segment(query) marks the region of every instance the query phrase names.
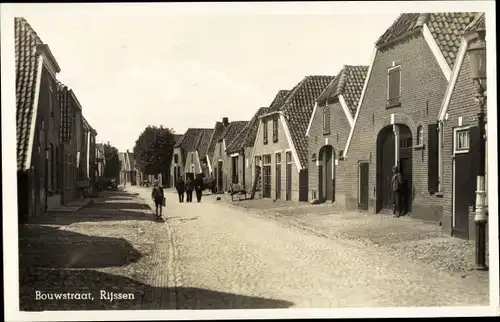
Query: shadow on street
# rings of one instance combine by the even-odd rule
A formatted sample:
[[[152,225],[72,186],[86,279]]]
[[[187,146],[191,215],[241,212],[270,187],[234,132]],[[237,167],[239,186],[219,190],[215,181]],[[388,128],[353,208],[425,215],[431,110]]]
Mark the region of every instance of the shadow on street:
[[[22,281],[20,291],[20,310],[25,311],[58,310],[124,310],[159,309],[163,310],[182,309],[198,310],[203,309],[256,309],[289,308],[294,304],[287,301],[240,295],[197,288],[184,287],[174,288],[154,287],[129,278],[91,270],[68,270],[64,269],[52,270],[42,272],[46,277],[44,281],[36,280],[26,281],[31,276],[40,275],[35,272],[38,268],[33,267],[21,272],[20,276]],[[35,290],[45,294],[50,293],[91,293],[93,300],[36,300]],[[105,292],[125,293],[133,295],[133,299],[111,301],[105,298],[101,298],[101,290]],[[55,284],[45,282],[52,279],[59,282]]]
[[[129,242],[122,238],[104,237],[93,236],[67,231],[52,227],[39,225],[30,225],[28,226],[21,226],[19,230],[19,262],[20,268],[35,267],[60,268],[96,268],[124,266],[137,261],[141,258],[141,255]]]

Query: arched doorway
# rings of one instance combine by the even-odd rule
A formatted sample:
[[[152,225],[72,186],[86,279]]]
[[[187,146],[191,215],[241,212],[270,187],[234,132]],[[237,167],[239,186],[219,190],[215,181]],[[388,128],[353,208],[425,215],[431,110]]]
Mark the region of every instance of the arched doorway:
[[[322,147],[319,152],[318,183],[319,199],[324,202],[327,201],[335,202],[335,177],[334,154],[334,150],[332,146],[328,145]]]
[[[393,193],[391,189],[392,167],[397,164],[404,179],[404,184],[403,209],[405,214],[411,211],[412,191],[412,136],[411,131],[406,125],[400,124],[386,126],[379,133],[377,139],[377,190],[376,211],[378,212],[384,209],[392,212],[393,204]]]

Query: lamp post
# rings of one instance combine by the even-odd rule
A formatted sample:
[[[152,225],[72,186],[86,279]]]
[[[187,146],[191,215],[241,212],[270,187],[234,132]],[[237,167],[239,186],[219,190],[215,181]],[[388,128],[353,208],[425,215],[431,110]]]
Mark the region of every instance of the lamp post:
[[[486,52],[485,29],[481,28],[469,35],[471,37],[467,53],[469,59],[471,70],[471,75],[476,88],[475,99],[479,107],[478,118],[479,136],[480,134],[479,142],[480,164],[477,176],[476,201],[476,206],[474,219],[476,227],[476,270],[488,270],[486,263],[486,225],[488,221],[488,212],[486,200],[486,188],[485,184],[486,164],[486,106],[487,96],[486,87]]]

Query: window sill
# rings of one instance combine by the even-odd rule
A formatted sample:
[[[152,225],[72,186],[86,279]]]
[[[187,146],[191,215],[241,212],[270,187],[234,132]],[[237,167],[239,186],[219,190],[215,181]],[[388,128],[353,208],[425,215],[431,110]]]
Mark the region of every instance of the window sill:
[[[421,144],[423,145],[418,145],[414,146],[414,149],[417,150],[424,150],[425,148],[425,144]]]
[[[273,143],[278,143],[278,139],[273,139]]]
[[[332,133],[329,131],[327,132],[323,132],[323,135],[326,136],[330,135]]]
[[[386,105],[386,109],[397,108],[397,107],[401,107],[401,102],[397,102],[399,103],[393,103],[389,105]]]
[[[438,197],[439,198],[443,198],[444,197],[444,193],[442,192],[437,192],[433,194],[435,195],[434,196]]]

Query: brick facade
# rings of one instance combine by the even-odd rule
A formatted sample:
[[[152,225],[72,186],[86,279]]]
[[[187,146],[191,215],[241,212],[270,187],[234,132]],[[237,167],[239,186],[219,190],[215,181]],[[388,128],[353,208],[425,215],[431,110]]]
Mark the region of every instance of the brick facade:
[[[333,147],[334,154],[333,159],[335,160],[339,158],[339,152],[344,149],[351,129],[349,122],[343,109],[338,100],[328,105],[330,112],[330,133],[328,134],[323,132],[323,106],[317,107],[312,119],[308,140],[308,153],[309,185],[308,201],[312,200],[319,190],[319,179],[318,164],[315,160],[319,160],[320,152],[321,148],[328,145]],[[335,166],[334,175],[335,187],[340,187],[344,186],[344,182],[345,177],[338,172],[337,166]],[[345,205],[345,195],[341,194],[342,189],[335,189],[335,204]],[[313,162],[313,153],[315,156]]]
[[[337,172],[343,184],[337,185],[339,194],[346,194],[345,203],[347,208],[357,208],[358,198],[358,162],[363,161],[369,161],[369,208],[372,213],[376,213],[377,185],[376,179],[377,173],[377,137],[381,130],[391,125],[392,118],[395,124],[407,126],[411,132],[413,142],[412,155],[412,179],[413,183],[412,192],[413,198],[411,216],[440,222],[442,214],[442,199],[429,194],[428,187],[427,164],[428,150],[425,145],[425,141],[428,124],[436,122],[441,104],[447,85],[447,81],[435,57],[421,33],[414,33],[409,37],[381,50],[376,53],[367,85],[365,94],[353,132],[353,136],[344,161],[340,161]],[[401,106],[392,108],[386,108],[386,104],[388,89],[388,69],[397,65],[401,66],[400,98]],[[415,143],[417,126],[424,126],[424,146],[417,148]]]
[[[216,143],[215,146],[213,158],[211,162],[214,176],[216,182],[217,192],[223,192],[228,191],[231,178],[229,170],[230,170],[229,164],[230,158],[226,155],[225,151],[226,147],[225,140]],[[222,169],[222,176],[223,177],[219,178],[219,174]],[[222,162],[222,167],[221,169],[218,162]]]
[[[271,190],[270,194],[272,199],[279,198],[282,200],[286,200],[286,153],[292,149],[285,133],[282,121],[277,122],[278,126],[278,138],[277,142],[273,142],[273,116],[268,116],[261,119],[254,146],[253,156],[251,160],[251,166],[255,168],[255,157],[259,156],[260,157],[269,154],[271,155]],[[291,187],[291,200],[295,201],[299,201],[299,169],[293,157],[292,156]],[[281,153],[281,193],[277,197],[276,190],[276,153]],[[267,144],[264,144],[264,122],[267,122]],[[260,191],[264,192],[264,186],[263,171],[261,171],[261,178],[262,186],[260,187]]]

